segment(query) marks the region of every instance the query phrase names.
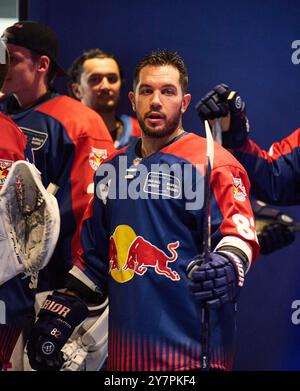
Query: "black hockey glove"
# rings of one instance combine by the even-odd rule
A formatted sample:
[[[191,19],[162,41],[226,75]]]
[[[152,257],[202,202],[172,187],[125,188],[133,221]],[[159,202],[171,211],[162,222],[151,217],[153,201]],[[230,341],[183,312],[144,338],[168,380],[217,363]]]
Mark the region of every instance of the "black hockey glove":
[[[36,370],[45,371],[50,371],[59,370],[64,362],[61,349],[71,335],[76,326],[78,325],[88,316],[89,312],[85,303],[77,297],[54,291],[53,295],[48,295],[38,315],[38,319],[31,332],[27,345],[28,356],[31,367]]]
[[[225,148],[238,148],[244,145],[247,139],[249,131],[249,124],[246,116],[245,103],[241,99],[237,92],[230,90],[228,86],[224,84],[219,84],[196,104],[196,109],[202,121],[216,119],[227,116],[230,112],[230,122],[229,129],[222,132],[223,143],[222,143]]]
[[[214,252],[209,254],[209,261],[204,264],[199,256],[194,258],[187,268],[187,272],[190,279],[190,288],[196,300],[197,301],[203,304],[207,304],[209,308],[218,308],[227,302],[233,302],[237,296],[244,282],[244,268],[240,259],[233,254],[226,252]]]
[[[293,228],[294,220],[289,216],[281,212],[280,210],[268,207],[266,204],[260,201],[252,200],[251,203],[256,219],[256,229],[260,246],[260,254],[266,255],[291,244],[295,239],[295,235]]]

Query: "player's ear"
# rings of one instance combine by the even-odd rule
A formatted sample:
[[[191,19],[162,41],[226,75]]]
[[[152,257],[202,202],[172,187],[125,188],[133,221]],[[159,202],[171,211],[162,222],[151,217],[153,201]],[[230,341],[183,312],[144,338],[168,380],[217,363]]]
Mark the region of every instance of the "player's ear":
[[[43,72],[43,73],[47,72],[50,66],[50,59],[49,57],[45,55],[41,55],[38,61],[37,62],[37,68],[39,72]]]
[[[135,101],[134,92],[132,91],[131,90],[128,94],[129,99],[131,103],[133,111],[136,112],[136,108]]]
[[[191,94],[184,94],[183,97],[181,108],[181,112],[184,113],[189,105],[191,100]]]
[[[78,83],[72,83],[70,87],[71,90],[74,96],[79,100],[81,100],[82,96],[81,91],[80,93],[80,88]]]

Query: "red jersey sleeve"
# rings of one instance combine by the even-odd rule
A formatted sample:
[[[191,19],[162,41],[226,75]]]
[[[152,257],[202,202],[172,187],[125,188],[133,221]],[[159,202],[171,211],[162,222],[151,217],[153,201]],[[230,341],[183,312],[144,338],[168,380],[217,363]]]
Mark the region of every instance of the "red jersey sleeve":
[[[246,169],[251,181],[252,192],[255,197],[269,203],[281,205],[298,205],[300,201],[299,181],[300,175],[300,129],[299,128],[287,137],[280,141],[272,144],[268,151],[263,150],[256,144],[252,140],[248,140],[246,144],[241,148],[234,151],[235,156],[243,165]]]
[[[250,183],[247,174],[238,164],[234,166],[229,165],[218,167],[213,170],[211,181],[213,196],[217,208],[221,214],[222,219],[219,228],[220,233],[222,238],[218,244],[217,248],[221,247],[225,245],[232,246],[239,248],[245,253],[250,261],[254,260],[257,256],[259,252],[259,247],[255,227],[255,221],[249,198]]]
[[[1,140],[0,151],[1,155],[0,156],[1,159],[6,159],[14,161],[19,160],[23,160],[25,157],[24,153],[26,144],[26,139],[23,133],[13,121],[2,113],[0,113]]]
[[[0,112],[1,143],[0,144],[0,187],[3,185],[7,176],[12,163],[18,160],[25,160],[25,154],[26,139],[22,132],[16,125],[13,121],[6,116]]]

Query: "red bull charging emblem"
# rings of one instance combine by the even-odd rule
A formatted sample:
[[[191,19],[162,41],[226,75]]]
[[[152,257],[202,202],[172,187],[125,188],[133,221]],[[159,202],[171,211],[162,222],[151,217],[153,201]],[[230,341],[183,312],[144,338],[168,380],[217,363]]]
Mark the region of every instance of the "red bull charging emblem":
[[[105,149],[100,149],[92,147],[91,151],[89,155],[89,162],[92,168],[96,171],[99,166],[106,157],[107,159],[107,150]]]
[[[245,187],[242,182],[241,178],[234,178],[233,176],[233,181],[234,191],[233,189],[234,194],[234,198],[240,201],[245,201],[247,196]]]
[[[169,255],[142,237],[137,235],[131,227],[126,225],[119,225],[115,230],[113,234],[110,238],[110,249],[109,253],[110,259],[110,272],[113,279],[121,283],[124,283],[132,279],[136,274],[142,276],[151,268],[158,274],[174,281],[180,280],[180,275],[167,264],[177,261],[178,255],[176,250],[179,246],[179,241],[167,244],[167,248],[170,254]]]

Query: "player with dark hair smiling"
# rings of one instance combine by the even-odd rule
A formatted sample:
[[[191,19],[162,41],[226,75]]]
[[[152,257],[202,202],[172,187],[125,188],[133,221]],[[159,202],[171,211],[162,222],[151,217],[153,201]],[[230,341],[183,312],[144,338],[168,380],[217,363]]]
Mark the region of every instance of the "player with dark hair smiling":
[[[74,61],[69,70],[70,82],[69,89],[70,95],[81,101],[81,102],[97,112],[103,119],[114,141],[114,145],[118,150],[127,144],[134,138],[140,137],[140,128],[137,120],[131,116],[125,115],[117,116],[117,108],[120,97],[121,88],[124,81],[123,72],[120,63],[117,58],[113,55],[96,48],[83,53]]]

